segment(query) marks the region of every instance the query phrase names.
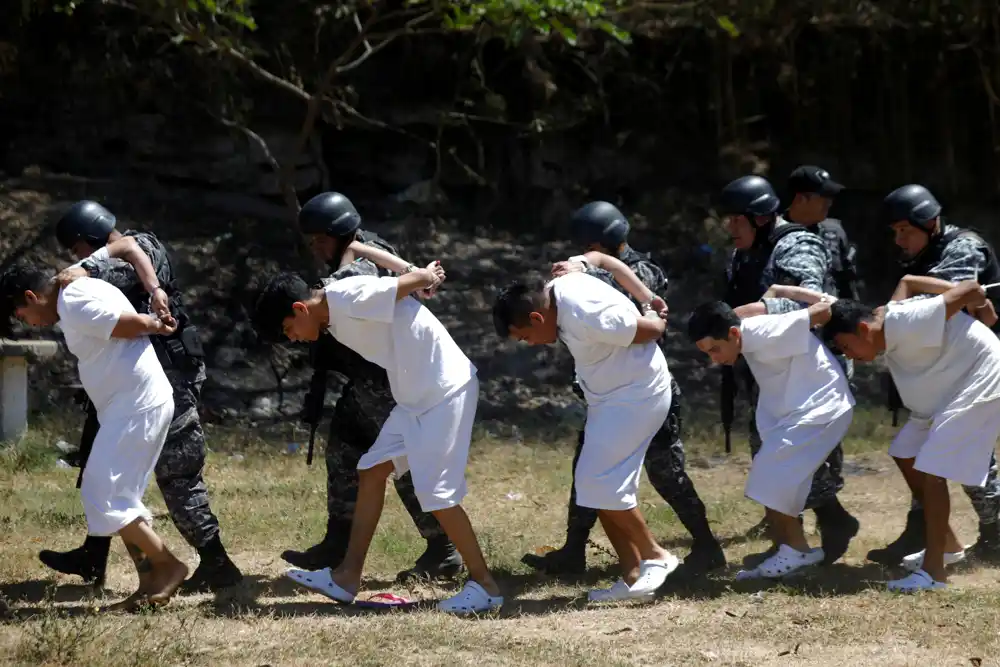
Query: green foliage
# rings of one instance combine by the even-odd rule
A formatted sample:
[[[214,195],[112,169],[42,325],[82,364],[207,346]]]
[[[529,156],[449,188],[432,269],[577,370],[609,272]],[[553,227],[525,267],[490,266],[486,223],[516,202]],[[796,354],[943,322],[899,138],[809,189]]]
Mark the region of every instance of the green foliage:
[[[560,35],[568,44],[575,45],[577,40],[577,31],[581,28],[597,28],[625,42],[629,41],[629,34],[614,23],[615,12],[627,3],[622,0],[603,2],[588,0],[544,0],[536,1],[514,0],[462,0],[446,2],[438,2],[423,0],[409,0],[408,5],[430,5],[441,13],[444,26],[450,29],[463,30],[486,24],[507,30],[508,41],[516,43],[530,31],[547,36],[554,33]]]

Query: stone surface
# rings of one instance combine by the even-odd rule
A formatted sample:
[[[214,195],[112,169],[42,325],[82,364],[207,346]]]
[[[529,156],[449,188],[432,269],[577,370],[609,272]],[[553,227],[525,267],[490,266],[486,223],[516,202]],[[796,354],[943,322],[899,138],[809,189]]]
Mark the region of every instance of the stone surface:
[[[29,406],[28,369],[29,363],[39,359],[53,356],[59,351],[59,344],[55,341],[0,339],[0,441],[11,441],[19,438],[27,428]]]

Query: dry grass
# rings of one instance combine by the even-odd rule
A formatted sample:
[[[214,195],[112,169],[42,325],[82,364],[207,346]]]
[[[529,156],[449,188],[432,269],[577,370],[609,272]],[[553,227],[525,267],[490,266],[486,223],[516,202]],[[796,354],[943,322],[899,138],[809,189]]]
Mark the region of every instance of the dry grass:
[[[0,663],[23,665],[353,665],[415,664],[540,665],[879,665],[995,665],[1000,645],[996,630],[1000,616],[1000,594],[994,569],[968,569],[955,573],[953,591],[902,598],[886,593],[880,582],[895,574],[863,562],[863,553],[897,535],[908,502],[902,484],[883,452],[890,431],[876,417],[858,418],[848,445],[851,474],[843,500],[864,524],[845,561],[785,585],[733,584],[734,569],[696,584],[675,587],[653,605],[589,609],[582,600],[590,585],[611,580],[610,557],[594,548],[589,556],[593,573],[583,582],[562,582],[536,575],[518,562],[524,552],[561,541],[569,477],[569,447],[547,443],[516,445],[479,438],[471,460],[469,509],[491,561],[500,573],[509,601],[502,614],[477,620],[449,618],[428,609],[378,614],[342,607],[290,586],[280,575],[285,566],[276,556],[284,548],[310,545],[321,535],[324,518],[323,463],[306,469],[303,457],[275,454],[279,446],[256,442],[241,461],[224,452],[233,444],[226,434],[215,434],[208,475],[228,546],[248,577],[244,586],[227,594],[181,597],[159,613],[133,616],[92,616],[93,601],[84,588],[45,569],[34,556],[41,547],[74,547],[83,537],[84,524],[73,484],[75,471],[55,469],[51,446],[60,430],[43,426],[0,458],[0,589],[13,615],[0,626]],[[733,564],[765,545],[741,537],[761,511],[741,496],[748,458],[742,448],[728,461],[711,454],[719,449],[712,429],[710,442],[689,442],[690,469]],[[428,587],[405,591],[390,581],[420,553],[422,544],[391,489],[386,516],[373,548],[365,591],[387,590],[431,601],[453,590]],[[655,532],[668,547],[686,554],[686,539],[672,514],[646,485],[643,506]],[[129,593],[134,582],[121,545],[117,543],[111,560],[108,596]],[[957,525],[966,541],[976,538],[968,501],[955,490]],[[170,544],[195,562],[167,519],[157,522]],[[152,505],[163,510],[157,491],[150,490]],[[598,529],[594,540],[608,544]]]

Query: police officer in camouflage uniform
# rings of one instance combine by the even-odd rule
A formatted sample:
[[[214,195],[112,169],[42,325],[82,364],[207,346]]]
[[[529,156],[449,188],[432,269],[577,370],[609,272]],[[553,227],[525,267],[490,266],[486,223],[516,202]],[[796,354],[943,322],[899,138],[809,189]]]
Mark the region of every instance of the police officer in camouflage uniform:
[[[810,227],[787,221],[777,213],[780,202],[770,182],[758,176],[747,176],[732,181],[722,190],[719,207],[736,248],[727,269],[726,303],[735,308],[761,299],[769,286],[776,284],[798,286],[831,294],[837,293],[832,278],[830,253],[814,224]],[[827,563],[832,563],[842,556],[859,528],[859,523],[839,502],[837,494],[844,486],[842,473],[843,451],[839,444],[815,474],[806,506],[815,512]],[[743,360],[733,370],[747,390],[752,410],[756,409],[758,387]],[[762,299],[770,315],[801,309],[801,304],[787,299]],[[825,175],[819,193],[825,197],[832,197],[842,188],[819,169]],[[755,456],[761,445],[754,418],[751,414],[750,423],[750,453]]]
[[[911,184],[895,189],[884,199],[882,218],[893,230],[895,243],[901,252],[899,278],[907,274],[928,276],[956,283],[967,280],[977,280],[982,284],[1000,282],[1000,268],[995,251],[978,233],[947,224],[941,218],[942,207],[931,192],[923,186]],[[1000,480],[995,452],[991,459],[987,480],[983,487],[963,486],[979,518],[979,537],[971,553],[980,559],[997,561],[1000,556]],[[925,546],[924,513],[918,501],[913,497],[903,533],[885,548],[869,551],[868,559],[888,565],[898,565],[904,556],[923,550]],[[1000,333],[999,324],[993,327],[994,333]]]
[[[681,392],[676,380],[672,378],[672,402],[666,422],[651,443],[645,459],[645,469],[652,485],[672,508],[693,539],[691,552],[685,559],[684,568],[690,575],[725,567],[725,554],[707,522],[706,509],[684,467],[685,457],[681,434]],[[571,218],[571,238],[576,246],[586,251],[594,250],[616,257],[628,266],[653,293],[661,296],[665,293],[667,280],[662,269],[645,254],[638,252],[627,244],[628,222],[624,215],[610,203],[599,201],[589,203],[575,212]],[[579,506],[576,501],[575,482],[570,495],[566,543],[561,549],[543,555],[527,554],[521,560],[532,567],[551,573],[579,573],[585,571],[586,559],[585,550],[589,535],[597,520],[597,511]],[[589,265],[581,269],[627,294],[608,272]],[[584,434],[581,429],[573,462],[575,468],[583,446]],[[582,392],[574,382],[574,390],[582,399]]]
[[[385,370],[365,359],[324,331],[312,348],[314,380],[306,400],[305,421],[314,423],[322,411],[326,389],[325,375],[331,371],[342,375],[347,382],[335,407],[325,454],[327,473],[328,520],[326,534],[321,542],[302,552],[289,550],[281,554],[284,560],[299,568],[313,570],[338,566],[346,553],[358,490],[357,464],[360,458],[373,444],[394,405]],[[352,242],[357,241],[399,257],[396,249],[375,234],[361,229],[361,217],[351,202],[343,194],[328,192],[313,197],[302,208],[299,217],[300,230],[308,237],[313,251],[334,272],[326,281],[359,275],[387,275],[386,270],[365,259],[355,258],[349,249]],[[432,514],[423,512],[416,497],[411,474],[407,473],[395,481],[396,491],[428,546],[412,569],[399,573],[400,581],[409,577],[453,576],[461,570],[463,562],[455,547]],[[411,265],[399,259],[399,272],[413,269]]]
[[[116,230],[116,218],[110,211],[94,201],[80,201],[73,205],[56,224],[57,241],[83,261],[78,265],[91,277],[103,280],[119,288],[139,313],[150,313],[152,302],[169,298],[171,313],[179,324],[175,334],[149,338],[173,388],[175,409],[163,449],[153,472],[172,520],[182,536],[199,553],[200,565],[183,586],[188,591],[216,590],[237,584],[243,579],[240,571],[230,559],[221,541],[219,523],[211,509],[203,473],[205,462],[205,439],[198,411],[201,390],[206,377],[203,351],[196,327],[189,321],[167,249],[153,234],[129,230],[121,233]],[[43,563],[60,572],[80,575],[86,580],[103,584],[111,537],[88,536],[82,546],[69,552],[42,551],[39,556]],[[152,265],[158,285],[148,294],[133,266],[120,258],[137,251],[143,253]],[[97,413],[89,401],[80,450],[83,468],[98,428]]]

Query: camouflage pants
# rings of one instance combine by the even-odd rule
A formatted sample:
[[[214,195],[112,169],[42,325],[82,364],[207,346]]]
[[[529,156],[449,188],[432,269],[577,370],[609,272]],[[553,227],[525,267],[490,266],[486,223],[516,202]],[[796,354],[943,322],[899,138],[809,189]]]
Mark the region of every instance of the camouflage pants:
[[[357,499],[359,480],[357,466],[361,457],[374,443],[384,422],[392,408],[391,404],[378,410],[360,405],[356,394],[348,383],[336,406],[330,429],[325,455],[327,474],[327,493],[328,515],[327,538],[347,541],[349,536]],[[408,472],[395,480],[395,488],[406,509],[422,537],[426,540],[444,537],[445,533],[434,516],[421,510],[412,481],[412,475]]]
[[[839,443],[814,475],[810,491],[806,503],[806,509],[814,509],[825,505],[836,499],[836,494],[844,488],[843,467],[843,449]],[[749,422],[750,435],[749,440],[751,456],[755,457],[762,444],[756,423],[756,410],[759,394],[759,388],[746,362],[741,358],[735,367],[736,380],[746,392],[751,408]]]
[[[651,442],[645,458],[644,465],[651,484],[673,510],[695,541],[715,541],[707,520],[706,509],[685,469],[685,457],[681,434],[681,392],[676,380],[672,380],[672,400],[667,420]],[[575,482],[571,490],[568,515],[567,542],[578,544],[585,542],[598,518],[597,510],[579,506],[576,501]],[[573,461],[573,469],[575,469],[583,447],[584,434],[581,430]]]
[[[197,550],[219,535],[219,521],[210,508],[207,489],[203,476],[206,455],[204,434],[198,411],[201,389],[206,377],[204,364],[200,364],[190,371],[166,370],[167,375],[173,389],[175,410],[161,454],[154,469],[154,474],[171,518],[183,538]],[[85,451],[89,451],[98,427],[97,413],[89,404],[83,439],[90,439]]]

